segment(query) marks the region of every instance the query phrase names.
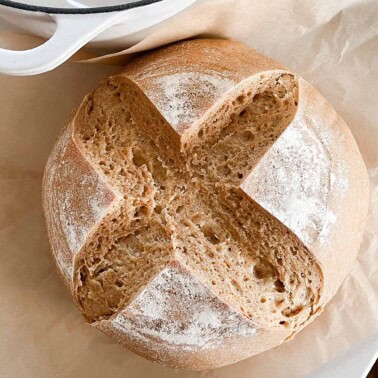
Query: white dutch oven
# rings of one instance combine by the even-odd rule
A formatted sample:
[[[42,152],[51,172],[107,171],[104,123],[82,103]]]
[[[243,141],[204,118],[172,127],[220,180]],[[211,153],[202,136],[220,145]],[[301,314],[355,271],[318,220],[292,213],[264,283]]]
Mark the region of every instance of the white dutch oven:
[[[32,75],[48,71],[53,69],[65,61],[83,46],[90,42],[92,46],[104,48],[125,48],[140,41],[147,35],[150,28],[178,13],[198,0],[79,0],[26,0],[19,2],[4,0],[0,0],[0,17],[32,34],[47,38],[47,42],[33,49],[22,51],[0,49],[0,73],[12,75]]]

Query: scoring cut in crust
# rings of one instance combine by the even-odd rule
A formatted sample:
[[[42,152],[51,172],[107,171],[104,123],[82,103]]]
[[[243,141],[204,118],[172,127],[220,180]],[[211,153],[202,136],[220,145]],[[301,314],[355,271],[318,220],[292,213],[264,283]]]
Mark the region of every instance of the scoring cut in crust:
[[[315,313],[321,287],[321,274],[316,262],[302,244],[273,218],[238,190],[239,184],[292,119],[297,101],[297,87],[295,78],[291,75],[278,73],[267,80],[259,78],[243,85],[245,89],[239,91],[237,99],[230,99],[214,117],[223,122],[213,123],[212,117],[199,130],[197,144],[186,142],[186,147],[163,141],[170,152],[166,156],[158,141],[159,135],[148,128],[151,123],[158,125],[162,134],[170,127],[151,106],[141,91],[127,80],[114,78],[97,89],[79,113],[77,120],[76,137],[94,166],[102,172],[123,196],[118,208],[106,216],[76,258],[76,293],[84,314],[91,321],[107,319],[125,307],[133,295],[172,260],[178,260],[194,272],[225,301],[242,312],[248,318],[255,318],[272,327],[297,327]],[[236,212],[232,207],[235,202],[243,211]]]

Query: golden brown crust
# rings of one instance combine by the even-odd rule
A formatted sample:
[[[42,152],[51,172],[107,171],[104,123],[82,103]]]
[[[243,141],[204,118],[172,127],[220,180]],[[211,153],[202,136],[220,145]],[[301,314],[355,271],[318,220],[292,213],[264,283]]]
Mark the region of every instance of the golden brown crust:
[[[97,322],[93,325],[139,355],[169,367],[196,370],[219,367],[236,362],[271,348],[279,344],[291,334],[289,329],[276,330],[272,332],[247,319],[234,309],[222,301],[189,271],[176,261],[169,264],[123,311],[111,319]],[[185,312],[182,312],[182,305],[185,301],[190,303]],[[163,311],[165,315],[162,319],[155,316]],[[179,312],[181,318],[179,323],[175,318]],[[220,327],[216,328],[216,323],[221,323]],[[161,296],[165,297],[160,300],[155,300]],[[159,331],[155,326],[159,322]],[[169,295],[174,289],[174,296]]]
[[[256,167],[243,184],[243,189],[257,202],[295,233],[314,255],[322,266],[324,278],[324,292],[321,303],[326,303],[332,297],[351,268],[357,255],[361,240],[368,208],[369,186],[367,172],[357,146],[346,124],[325,99],[304,80],[300,78],[299,83],[300,93],[298,111],[293,121]],[[269,179],[268,185],[261,184]]]
[[[46,165],[43,182],[43,204],[49,238],[58,268],[67,285],[72,288],[73,266],[75,256],[97,222],[104,216],[111,205],[116,200],[117,195],[95,170],[85,157],[73,138],[73,118],[68,123],[63,129],[55,145]]]
[[[356,257],[361,239],[367,212],[368,190],[367,173],[353,137],[342,120],[323,98],[304,79],[299,79],[299,108],[294,119],[260,159],[250,174],[238,185],[243,192],[295,234],[307,248],[322,268],[324,289],[318,305],[326,303],[333,295],[350,269]],[[249,319],[223,300],[192,272],[175,261],[156,275],[136,294],[123,310],[106,320],[101,320],[92,324],[144,357],[168,366],[198,370],[226,365],[273,347],[283,342],[292,332],[290,328],[271,329]],[[281,65],[239,43],[221,40],[195,40],[169,46],[145,55],[132,62],[113,82],[131,81],[137,85],[170,125],[169,134],[176,135],[183,145],[196,136],[202,121],[210,118],[247,83],[287,72]],[[50,241],[58,265],[67,283],[72,287],[72,267],[76,254],[85,240],[90,238],[93,229],[117,202],[117,191],[109,186],[105,178],[84,155],[83,148],[72,137],[75,122],[69,122],[53,151],[46,168],[44,183],[44,205]],[[182,325],[174,316],[183,316],[182,303],[185,297],[192,294],[201,299],[192,301]],[[161,323],[158,318],[151,309],[165,314]],[[171,290],[160,298],[159,294],[167,288]],[[314,308],[311,320],[320,312]],[[170,296],[169,304],[163,299]]]

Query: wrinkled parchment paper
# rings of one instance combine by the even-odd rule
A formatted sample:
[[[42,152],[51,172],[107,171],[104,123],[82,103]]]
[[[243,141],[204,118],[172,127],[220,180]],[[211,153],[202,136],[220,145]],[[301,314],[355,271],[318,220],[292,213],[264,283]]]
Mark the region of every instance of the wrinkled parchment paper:
[[[120,69],[111,65],[67,63],[52,72],[34,77],[0,77],[0,343],[0,377],[179,377],[244,378],[298,377],[311,372],[378,330],[378,267],[376,262],[378,249],[378,2],[355,0],[270,0],[210,0],[205,1],[163,24],[141,43],[131,48],[127,53],[139,51],[183,38],[201,35],[215,35],[237,39],[280,61],[292,70],[300,74],[321,91],[348,123],[357,141],[369,170],[371,186],[371,206],[364,239],[358,259],[351,273],[322,315],[292,340],[274,349],[236,364],[216,370],[193,373],[171,370],[144,360],[84,323],[57,274],[49,251],[41,205],[41,178],[48,154],[63,122],[85,94],[96,86],[100,79]],[[0,46],[22,46],[28,38],[0,32]]]

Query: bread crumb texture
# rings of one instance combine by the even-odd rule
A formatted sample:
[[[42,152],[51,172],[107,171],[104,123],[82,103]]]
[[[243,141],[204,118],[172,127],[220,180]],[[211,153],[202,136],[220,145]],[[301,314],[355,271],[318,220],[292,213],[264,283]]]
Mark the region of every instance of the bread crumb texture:
[[[170,126],[146,100],[134,84],[114,78],[105,83],[90,96],[79,114],[80,121],[76,122],[75,135],[89,159],[114,187],[124,195],[118,208],[103,218],[94,235],[88,239],[76,259],[76,296],[88,321],[107,319],[122,310],[140,290],[173,259],[177,259],[223,299],[249,319],[258,319],[270,327],[296,327],[313,313],[321,285],[319,269],[302,243],[276,220],[241,192],[239,185],[282,132],[293,117],[297,95],[297,85],[294,76],[286,73],[266,78],[259,78],[239,91],[237,99],[228,99],[219,112],[205,122],[184,147],[172,144],[165,137]],[[180,91],[180,75],[176,74],[164,82],[164,92]],[[199,75],[183,75],[184,86],[190,80],[202,80]],[[172,96],[170,101],[166,107],[176,107],[177,96]],[[206,82],[213,82],[205,75]],[[184,99],[177,95],[182,104]],[[175,332],[173,323],[170,331]]]
[[[141,354],[167,365],[186,367],[184,351],[192,352],[219,349],[230,340],[253,339],[266,332],[284,335],[276,345],[300,329],[320,312],[323,281],[322,268],[309,249],[313,243],[325,243],[337,216],[328,206],[330,194],[336,187],[341,194],[348,189],[348,180],[342,166],[330,170],[326,133],[319,139],[315,130],[299,120],[305,112],[299,100],[300,85],[296,76],[282,69],[262,70],[250,75],[224,68],[232,57],[220,53],[211,43],[199,45],[197,59],[176,65],[172,55],[180,59],[195,41],[173,46],[174,54],[153,60],[143,68],[143,59],[131,65],[126,73],[109,78],[84,100],[56,147],[56,159],[49,162],[50,166],[66,165],[59,178],[64,181],[80,175],[80,190],[66,190],[54,223],[59,224],[69,246],[72,264],[71,287],[82,314],[90,322]],[[85,160],[80,165],[65,158],[65,146],[70,137]],[[230,357],[230,361],[198,363],[201,368],[237,361]],[[76,212],[78,198],[86,202],[87,213]],[[213,55],[212,65],[201,65],[201,55]],[[97,181],[85,174],[84,163],[93,170]],[[261,342],[257,352],[270,348],[272,344]],[[266,68],[259,60],[255,65]]]

